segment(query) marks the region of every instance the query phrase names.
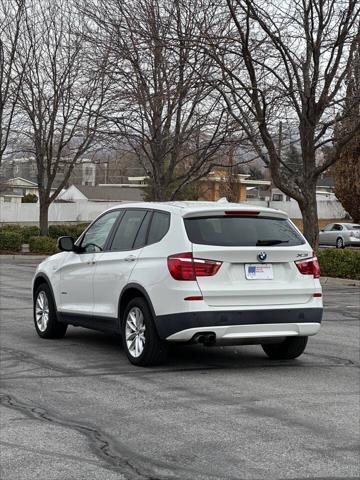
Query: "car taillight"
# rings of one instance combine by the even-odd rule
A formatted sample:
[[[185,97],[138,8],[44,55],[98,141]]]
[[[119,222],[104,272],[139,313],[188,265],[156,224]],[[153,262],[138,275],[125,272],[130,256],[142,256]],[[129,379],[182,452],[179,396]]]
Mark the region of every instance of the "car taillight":
[[[215,275],[223,262],[204,259],[194,258],[191,252],[186,252],[172,255],[168,257],[167,262],[169,271],[172,277],[177,280],[196,280],[196,277],[207,276],[211,276]]]
[[[259,214],[260,213],[259,211],[251,210],[252,211],[246,210],[228,210],[230,211],[225,211],[225,215],[232,216],[254,216]]]
[[[320,268],[317,257],[315,255],[314,257],[304,260],[295,261],[295,263],[297,267],[301,274],[306,275],[313,275],[314,278],[320,278]]]

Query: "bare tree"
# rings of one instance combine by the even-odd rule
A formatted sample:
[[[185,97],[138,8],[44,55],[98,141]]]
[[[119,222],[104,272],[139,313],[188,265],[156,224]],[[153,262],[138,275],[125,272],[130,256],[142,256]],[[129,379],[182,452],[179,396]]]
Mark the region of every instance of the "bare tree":
[[[359,33],[360,3],[356,0],[293,0],[288,3],[275,0],[229,0],[203,1],[207,9],[207,28],[200,27],[202,45],[208,54],[219,66],[219,75],[213,75],[212,80],[220,90],[232,116],[246,132],[251,143],[259,156],[270,168],[274,184],[292,198],[296,199],[302,212],[305,235],[315,249],[318,243],[318,221],[316,199],[316,187],[318,176],[331,165],[360,128],[360,119],[356,119],[353,125],[336,145],[336,155],[324,159],[318,154],[324,146],[333,143],[336,116],[343,106],[346,95],[344,81],[349,70]],[[290,142],[295,142],[300,150],[299,162],[292,163],[285,160]],[[342,119],[349,114],[349,108],[342,110]],[[359,102],[359,98],[351,98],[351,104]]]
[[[25,8],[25,0],[0,0],[0,167],[1,165],[3,156],[7,147],[12,124],[14,119],[20,86],[22,81],[23,71],[15,69],[15,64],[18,54],[19,39],[23,23]]]
[[[357,133],[342,151],[340,157],[331,170],[335,183],[335,193],[345,209],[351,216],[354,222],[360,222],[360,128]],[[360,38],[359,38],[348,75],[347,80],[347,96],[345,102],[345,109],[349,114],[338,125],[336,129],[337,138],[341,141],[353,129],[353,125],[359,121],[360,115],[360,103],[354,105],[353,98],[360,98]],[[333,155],[336,153],[336,142],[335,146],[329,153]]]
[[[104,49],[109,58],[107,72],[113,83],[112,98],[113,109],[107,115],[111,134],[121,138],[137,156],[146,173],[150,176],[153,200],[175,199],[185,187],[203,176],[211,169],[212,162],[219,159],[231,134],[228,114],[218,91],[204,80],[215,65],[204,52],[193,48],[193,37],[197,28],[194,13],[199,1],[184,0],[188,8],[184,8],[184,1],[148,0],[97,0],[92,3],[86,2],[82,8],[89,20],[88,39],[100,50]]]
[[[67,183],[74,167],[84,153],[92,147],[100,124],[100,115],[106,102],[107,85],[102,74],[103,67],[91,72],[89,65],[89,55],[84,49],[79,31],[82,23],[69,2],[65,0],[54,3],[50,0],[34,0],[28,3],[26,13],[26,27],[21,38],[21,49],[23,54],[18,63],[19,72],[24,69],[23,80],[19,94],[19,105],[27,126],[24,133],[31,145],[31,152],[36,159],[40,209],[40,225],[41,235],[46,235],[48,231],[48,208]],[[59,171],[63,176],[59,182]],[[52,187],[56,177],[56,186]]]

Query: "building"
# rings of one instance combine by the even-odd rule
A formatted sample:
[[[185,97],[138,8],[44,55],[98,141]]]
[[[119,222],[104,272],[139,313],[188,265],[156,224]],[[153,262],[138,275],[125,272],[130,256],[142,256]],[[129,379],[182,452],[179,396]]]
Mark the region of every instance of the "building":
[[[83,159],[77,164],[76,164],[71,175],[70,179],[72,184],[77,185],[92,186],[96,186],[97,176],[97,165],[89,159]]]
[[[22,197],[28,194],[34,194],[39,197],[38,187],[37,183],[27,179],[20,177],[15,177],[17,178],[12,178],[5,181],[1,182],[0,187],[0,195],[8,195],[12,194],[13,195]],[[51,188],[51,192],[55,192],[55,188]]]
[[[327,177],[320,178],[317,183],[316,191],[316,195],[317,201],[331,201],[338,202],[334,192],[334,182],[332,177],[326,176]],[[276,202],[297,202],[295,200],[285,194],[279,189],[275,187],[271,187],[271,201]]]
[[[143,175],[143,169],[138,164],[135,158],[128,154],[124,154],[118,158],[113,158],[109,155],[103,158],[81,158],[75,165],[72,171],[68,184],[90,186],[94,186],[100,184],[113,184],[126,183],[128,175]],[[0,183],[13,178],[19,177],[33,182],[37,182],[37,169],[36,162],[34,157],[27,157],[7,159],[2,162],[0,169]],[[60,163],[57,170],[53,185],[56,188],[63,180],[64,174],[66,170],[66,165]]]
[[[145,193],[144,186],[128,184],[107,184],[109,185],[93,186],[78,186],[72,185],[65,191],[59,195],[58,200],[70,202],[126,202],[134,202],[143,201]]]
[[[229,175],[229,170],[216,170],[211,172],[205,177],[199,181],[199,200],[216,201],[223,197],[234,202],[245,202],[249,197],[264,200],[269,196],[269,188],[272,183],[268,180],[262,180],[250,179],[250,174],[239,174]]]
[[[22,195],[18,195],[13,193],[9,190],[5,190],[0,192],[0,204],[9,204],[7,203],[15,204],[20,204],[22,201],[23,196]]]

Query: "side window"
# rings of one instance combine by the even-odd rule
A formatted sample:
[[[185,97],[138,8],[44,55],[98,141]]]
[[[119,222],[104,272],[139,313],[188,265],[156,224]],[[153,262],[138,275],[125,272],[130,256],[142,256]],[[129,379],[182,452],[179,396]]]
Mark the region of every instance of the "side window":
[[[333,224],[330,224],[326,225],[323,229],[323,231],[331,231],[333,227]]]
[[[281,194],[274,193],[272,197],[272,200],[275,201],[283,201],[284,196]]]
[[[143,221],[146,214],[146,210],[127,210],[121,220],[116,232],[110,249],[113,251],[118,251],[131,250],[140,227],[141,227]]]
[[[151,221],[151,212],[148,211],[145,216],[142,222],[139,230],[136,237],[135,241],[133,245],[133,249],[135,249],[142,248],[146,243],[146,237],[150,221]]]
[[[154,212],[149,232],[147,244],[155,243],[159,241],[164,237],[167,232],[169,228],[170,222],[170,215],[166,213],[158,212]]]
[[[342,230],[341,226],[337,224],[335,224],[332,229],[332,231],[337,231]]]
[[[84,236],[81,242],[81,246],[89,253],[102,251],[104,247],[109,234],[115,222],[118,217],[120,212],[117,210],[105,214],[92,224],[87,231]]]

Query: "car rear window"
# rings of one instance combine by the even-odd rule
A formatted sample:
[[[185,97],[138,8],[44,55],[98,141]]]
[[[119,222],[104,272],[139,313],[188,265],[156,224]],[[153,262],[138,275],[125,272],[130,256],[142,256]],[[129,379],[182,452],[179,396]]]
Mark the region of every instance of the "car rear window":
[[[360,225],[355,225],[347,224],[345,225],[346,229],[351,230],[360,230]]]
[[[255,217],[210,216],[212,217],[190,218],[184,219],[186,231],[189,239],[192,243],[209,245],[224,246],[292,246],[304,244],[305,240],[297,231],[287,219]]]

